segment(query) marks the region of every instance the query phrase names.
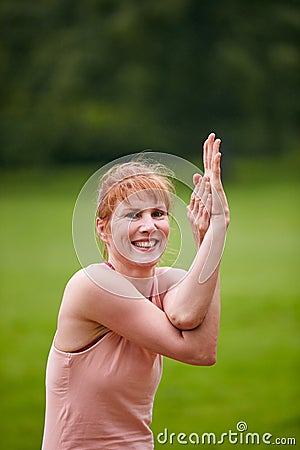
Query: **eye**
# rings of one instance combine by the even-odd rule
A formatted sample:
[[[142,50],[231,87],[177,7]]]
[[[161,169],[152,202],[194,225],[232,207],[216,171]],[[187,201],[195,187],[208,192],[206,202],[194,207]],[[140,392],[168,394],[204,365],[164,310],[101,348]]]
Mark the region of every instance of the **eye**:
[[[138,218],[139,213],[137,212],[132,212],[134,211],[127,213],[125,217],[129,219],[133,219]]]
[[[165,211],[159,210],[157,210],[153,212],[152,215],[152,216],[156,218],[160,218],[163,217],[167,215],[167,212]]]

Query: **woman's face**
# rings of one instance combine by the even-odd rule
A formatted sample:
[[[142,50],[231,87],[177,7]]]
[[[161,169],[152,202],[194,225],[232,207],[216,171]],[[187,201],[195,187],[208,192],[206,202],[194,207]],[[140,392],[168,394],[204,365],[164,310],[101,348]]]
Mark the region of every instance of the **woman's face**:
[[[111,235],[108,240],[107,244],[110,256],[120,259],[124,259],[131,262],[146,265],[154,265],[158,262],[166,247],[170,230],[170,225],[166,206],[160,195],[155,195],[155,190],[143,190],[136,193],[132,194],[125,200],[117,205],[111,219]]]

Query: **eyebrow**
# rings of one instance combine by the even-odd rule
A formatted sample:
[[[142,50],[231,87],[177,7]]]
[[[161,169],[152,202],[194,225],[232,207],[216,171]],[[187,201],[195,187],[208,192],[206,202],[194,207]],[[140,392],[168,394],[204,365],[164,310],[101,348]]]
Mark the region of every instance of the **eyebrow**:
[[[132,205],[125,206],[123,211],[125,212],[128,211],[143,211],[148,209],[157,210],[167,211],[167,209],[165,205],[159,204],[160,205],[147,207],[142,208],[138,208]]]

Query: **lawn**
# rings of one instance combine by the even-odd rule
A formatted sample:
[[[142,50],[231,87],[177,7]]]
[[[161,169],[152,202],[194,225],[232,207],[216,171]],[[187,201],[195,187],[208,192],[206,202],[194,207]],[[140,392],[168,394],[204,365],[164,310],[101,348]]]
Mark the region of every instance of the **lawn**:
[[[217,365],[207,368],[191,367],[165,358],[163,378],[156,397],[152,427],[158,448],[198,447],[192,443],[180,444],[177,439],[180,432],[196,440],[195,434],[214,433],[219,439],[222,433],[235,432],[237,423],[243,421],[247,423],[249,433],[272,433],[271,443],[277,438],[295,437],[299,443],[299,298],[299,204],[300,186],[295,178],[281,178],[274,169],[272,178],[268,167],[269,176],[239,177],[226,183],[226,188],[230,202],[232,218],[222,265],[222,316]],[[0,377],[2,416],[0,428],[1,448],[9,450],[34,450],[40,448],[44,416],[44,373],[48,350],[55,330],[56,318],[64,287],[68,279],[80,266],[74,251],[71,232],[72,211],[78,194],[84,182],[93,172],[93,168],[61,169],[11,171],[1,173],[1,301],[0,330],[2,343]],[[159,443],[156,437],[167,429],[169,443]],[[225,438],[224,449],[233,447]],[[237,437],[241,440],[245,433],[239,432]]]

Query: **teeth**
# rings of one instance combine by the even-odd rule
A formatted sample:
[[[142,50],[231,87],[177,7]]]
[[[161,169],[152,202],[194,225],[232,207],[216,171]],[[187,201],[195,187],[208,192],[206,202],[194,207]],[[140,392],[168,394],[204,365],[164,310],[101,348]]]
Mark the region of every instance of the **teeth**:
[[[156,242],[156,240],[151,240],[153,241],[139,241],[133,242],[133,246],[134,245],[138,247],[145,248],[151,248],[155,246]]]

